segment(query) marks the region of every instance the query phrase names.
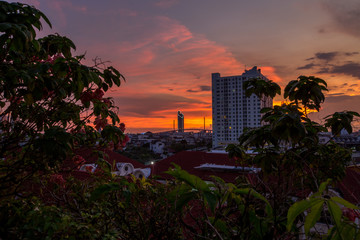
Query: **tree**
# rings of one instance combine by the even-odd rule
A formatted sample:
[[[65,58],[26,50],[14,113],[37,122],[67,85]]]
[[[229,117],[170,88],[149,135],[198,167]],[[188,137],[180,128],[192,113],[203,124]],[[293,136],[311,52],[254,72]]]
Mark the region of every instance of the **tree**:
[[[294,101],[297,105],[301,103],[305,110],[305,114],[307,117],[307,110],[310,109],[318,111],[320,110],[320,104],[325,101],[325,97],[322,91],[327,91],[327,83],[322,79],[312,76],[299,76],[297,80],[293,80],[288,83],[284,90],[284,98],[289,98],[290,101]]]
[[[253,189],[266,196],[274,212],[274,229],[278,232],[284,231],[282,225],[287,221],[290,195],[304,198],[311,192],[317,192],[321,183],[331,178],[333,186],[344,177],[347,164],[351,161],[351,151],[341,147],[332,140],[325,144],[320,144],[318,134],[331,129],[334,134],[339,134],[344,127],[350,134],[352,132],[351,123],[359,114],[355,112],[349,112],[336,113],[327,117],[324,126],[309,119],[307,113],[307,109],[320,111],[320,105],[325,99],[323,91],[327,91],[325,81],[320,78],[301,76],[296,80],[292,81],[285,87],[284,96],[290,103],[270,108],[265,108],[261,110],[263,114],[262,121],[266,124],[256,129],[252,129],[239,136],[239,145],[228,145],[229,154],[248,164],[254,164],[261,167],[263,175],[259,176],[258,184]],[[263,86],[263,79],[254,79],[248,84],[244,84],[244,89],[249,91],[249,85],[253,86],[252,93],[263,94],[267,91]],[[246,150],[252,148],[257,155],[246,154]],[[271,95],[275,97],[275,89]],[[313,202],[318,203],[319,198]],[[314,217],[315,222],[319,219]],[[324,186],[320,192],[324,191]],[[306,209],[310,207],[311,203]]]
[[[251,94],[255,94],[260,99],[264,96],[274,98],[277,94],[279,95],[281,94],[281,90],[280,86],[271,80],[266,80],[259,78],[253,78],[246,81],[243,84],[243,88],[245,91],[245,95],[250,98]]]
[[[212,183],[208,183],[184,171],[177,166],[167,172],[176,180],[162,185],[154,180],[118,177],[111,174],[111,166],[105,163],[102,149],[127,142],[124,136],[125,125],[115,126],[119,122],[111,98],[104,98],[104,94],[111,86],[120,86],[123,76],[113,67],[101,68],[102,65],[87,66],[80,63],[84,56],[73,56],[74,43],[70,39],[57,35],[50,35],[37,40],[35,29],[41,30],[41,19],[51,26],[45,15],[27,4],[0,2],[0,41],[2,45],[0,52],[0,144],[0,239],[7,239],[192,239],[286,239],[299,237],[298,222],[304,223],[306,234],[319,219],[323,204],[327,205],[335,224],[327,236],[339,239],[359,238],[359,229],[350,220],[351,215],[343,216],[337,203],[352,209],[357,208],[338,197],[329,198],[324,194],[330,181],[322,181],[330,176],[336,181],[342,177],[350,152],[331,141],[323,146],[319,144],[317,133],[326,129],[308,118],[300,109],[299,102],[307,107],[322,101],[321,92],[310,91],[303,94],[317,95],[321,98],[295,94],[301,87],[288,87],[291,104],[263,110],[263,121],[269,124],[260,128],[251,130],[240,137],[240,144],[228,147],[230,154],[241,161],[260,166],[263,172],[251,184],[243,179],[236,184],[229,184],[215,177]],[[61,172],[61,163],[65,160],[78,164],[83,160],[74,152],[85,146],[98,150],[98,164],[102,170],[91,174],[85,173],[89,181],[82,181],[72,176],[73,171]],[[342,128],[351,132],[351,122],[358,114],[354,112],[343,112],[328,117],[325,127],[331,128],[335,134]],[[297,196],[301,199],[293,205],[294,190],[312,190],[317,193],[305,199],[305,195]],[[267,87],[259,90],[252,89],[253,93],[274,95]],[[245,150],[251,147],[257,152],[256,156],[247,154]],[[305,220],[303,214],[307,209],[311,209]],[[278,88],[274,85],[271,89],[278,93]],[[266,83],[257,84],[255,80],[253,86],[261,86]]]
[[[338,136],[344,128],[349,134],[352,133],[352,128],[351,124],[354,119],[354,117],[360,117],[360,116],[357,112],[349,111],[344,111],[342,112],[337,112],[332,115],[325,117],[325,126],[331,129],[332,134]]]
[[[117,143],[124,138],[122,131],[114,125],[119,122],[112,99],[102,97],[109,87],[120,85],[124,78],[114,67],[103,68],[96,62],[93,67],[81,64],[83,56],[73,56],[71,51],[75,49],[75,44],[68,38],[55,34],[36,40],[36,30],[42,30],[42,20],[50,26],[50,22],[42,12],[28,5],[19,3],[9,3],[0,1],[0,41],[1,45],[0,54],[0,156],[1,160],[0,165],[0,198],[14,195],[25,195],[21,191],[22,184],[29,181],[34,177],[47,171],[56,172],[63,160],[74,155],[74,150],[84,145],[104,144],[113,141]],[[99,143],[100,135],[89,123],[94,120],[94,116],[102,121],[94,125],[103,127],[102,139]],[[105,126],[108,118],[112,121],[111,125]]]

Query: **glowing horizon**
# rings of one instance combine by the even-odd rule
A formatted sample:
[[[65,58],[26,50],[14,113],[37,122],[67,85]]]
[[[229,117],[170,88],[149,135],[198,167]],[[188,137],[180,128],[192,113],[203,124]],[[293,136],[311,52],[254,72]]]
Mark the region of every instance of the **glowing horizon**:
[[[56,33],[69,37],[77,46],[76,55],[86,54],[85,64],[92,66],[94,58],[99,57],[108,65],[113,66],[127,78],[120,88],[112,88],[106,93],[106,97],[112,97],[119,108],[118,114],[122,122],[126,123],[128,129],[141,128],[172,128],[172,123],[179,108],[185,115],[185,127],[203,127],[203,116],[207,118],[207,126],[211,125],[211,73],[217,72],[224,76],[241,75],[247,67],[257,66],[261,69],[263,74],[283,87],[290,81],[301,75],[314,75],[327,81],[329,85],[326,101],[320,113],[312,114],[318,120],[336,111],[351,110],[360,112],[360,105],[355,103],[360,102],[360,50],[357,46],[360,36],[359,25],[360,15],[349,14],[360,9],[356,0],[350,0],[345,2],[304,0],[299,2],[275,0],[271,1],[234,1],[225,3],[214,0],[206,0],[206,9],[202,1],[181,0],[128,1],[120,0],[103,3],[98,1],[58,0],[23,0],[22,2],[36,6],[48,16],[53,26],[52,30],[47,27],[39,36]],[[278,96],[275,101],[282,101]]]

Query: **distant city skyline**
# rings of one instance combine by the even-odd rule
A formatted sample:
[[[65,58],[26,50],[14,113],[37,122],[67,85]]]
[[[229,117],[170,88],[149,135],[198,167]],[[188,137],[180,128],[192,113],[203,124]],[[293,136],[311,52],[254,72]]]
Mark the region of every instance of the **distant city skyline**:
[[[107,0],[103,1],[87,0],[24,0],[20,2],[33,5],[45,13],[53,24],[53,29],[44,26],[44,32],[39,35],[58,33],[66,36],[73,40],[77,47],[76,54],[86,54],[86,64],[93,64],[92,59],[98,57],[117,68],[126,78],[126,83],[107,92],[106,96],[113,97],[119,108],[118,114],[121,121],[126,123],[128,130],[141,128],[152,129],[173,127],[174,112],[181,108],[186,117],[184,124],[190,128],[202,128],[204,115],[208,128],[211,124],[211,72],[221,72],[223,76],[235,75],[255,65],[262,69],[262,73],[282,86],[301,75],[314,75],[328,81],[329,91],[326,95],[327,99],[319,115],[311,113],[314,120],[318,121],[335,111],[347,110],[360,111],[360,15],[360,2],[356,0],[337,1],[333,0],[271,1],[261,0],[255,1],[181,0],[156,0],[152,1],[140,0]],[[281,102],[282,98],[276,98],[274,103]]]

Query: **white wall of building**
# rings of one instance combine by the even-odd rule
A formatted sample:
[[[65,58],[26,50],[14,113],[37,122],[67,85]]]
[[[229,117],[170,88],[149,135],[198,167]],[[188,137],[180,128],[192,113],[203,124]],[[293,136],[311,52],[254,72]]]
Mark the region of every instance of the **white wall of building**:
[[[213,147],[234,143],[238,143],[238,138],[243,132],[244,128],[252,128],[261,126],[261,117],[260,110],[264,107],[272,107],[272,99],[264,99],[265,101],[260,100],[257,96],[253,95],[249,97],[246,97],[242,86],[244,82],[252,78],[257,78],[259,77],[267,81],[267,79],[256,66],[251,69],[245,71],[242,75],[221,77],[219,73],[212,73],[212,99]]]

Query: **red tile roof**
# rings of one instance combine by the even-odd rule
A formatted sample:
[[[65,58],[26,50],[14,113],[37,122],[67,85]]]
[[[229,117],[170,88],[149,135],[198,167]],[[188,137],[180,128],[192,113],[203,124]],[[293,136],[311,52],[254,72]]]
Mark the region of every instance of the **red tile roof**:
[[[343,198],[352,203],[356,204],[360,204],[360,168],[356,166],[352,167],[348,167],[346,170],[346,175],[342,181],[340,182],[338,186],[343,195]]]
[[[239,172],[227,171],[220,171],[216,169],[198,169],[194,168],[207,163],[212,164],[233,166],[237,165],[235,160],[229,158],[228,154],[212,153],[203,152],[197,151],[183,151],[174,155],[155,163],[152,167],[154,175],[160,176],[160,178],[167,179],[171,179],[171,176],[165,173],[163,173],[173,167],[173,163],[174,163],[191,174],[195,175],[205,180],[211,180],[211,176],[214,175],[221,178],[227,182],[235,182],[235,179],[240,175]]]
[[[172,168],[174,163],[191,174],[195,175],[205,180],[211,180],[212,175],[222,178],[226,182],[235,182],[235,180],[240,174],[239,172],[225,171],[220,171],[216,169],[199,169],[195,168],[205,163],[212,164],[233,166],[237,166],[236,160],[228,158],[228,154],[214,153],[195,151],[184,151],[157,162],[151,166],[146,166],[138,162],[113,151],[107,150],[103,151],[109,156],[105,158],[113,167],[117,162],[130,163],[136,168],[142,168],[151,167],[152,171],[151,175],[155,175],[160,176],[161,179],[171,179],[172,177],[164,172]],[[342,181],[337,185],[346,200],[355,204],[360,204],[360,167],[348,167],[346,171],[346,175]],[[98,156],[89,149],[82,149],[75,152],[86,160],[86,163],[95,163]],[[79,179],[86,179],[89,174],[76,171],[70,174]],[[251,173],[245,173],[245,175],[250,182],[256,183],[256,177]],[[67,166],[71,165],[71,160],[64,162]]]
[[[198,176],[204,180],[211,180],[211,174],[221,178],[226,182],[235,182],[235,179],[240,175],[239,172],[233,172],[213,170],[209,169],[205,170],[194,168],[206,163],[222,165],[236,166],[235,160],[229,158],[228,154],[210,153],[194,151],[184,151],[176,154],[161,161],[155,163],[152,167],[154,175],[160,176],[163,179],[171,179],[172,177],[164,172],[174,167],[172,163],[178,164],[183,169],[194,175]],[[346,171],[346,175],[342,181],[340,182],[338,186],[343,195],[344,199],[355,204],[360,204],[360,167],[348,167]],[[257,179],[254,174],[245,173],[245,175],[249,181],[251,183],[255,186],[257,182]],[[309,189],[303,192],[296,190],[296,195],[307,196],[309,193]],[[267,183],[271,184],[271,181]]]

